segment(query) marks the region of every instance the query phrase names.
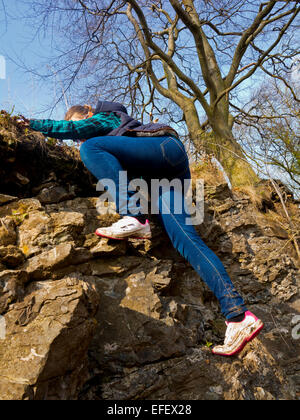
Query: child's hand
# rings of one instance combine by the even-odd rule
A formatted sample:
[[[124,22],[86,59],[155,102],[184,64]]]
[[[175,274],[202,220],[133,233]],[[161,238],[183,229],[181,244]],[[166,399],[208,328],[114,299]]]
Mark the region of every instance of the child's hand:
[[[19,116],[18,117],[17,121],[16,121],[19,126],[23,128],[29,128],[30,126],[30,120],[29,120],[23,116],[21,115]]]

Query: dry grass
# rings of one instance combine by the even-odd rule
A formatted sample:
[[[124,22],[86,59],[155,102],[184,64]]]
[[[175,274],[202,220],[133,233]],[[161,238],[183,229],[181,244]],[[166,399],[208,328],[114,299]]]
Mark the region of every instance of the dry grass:
[[[35,149],[40,153],[42,159],[50,155],[54,157],[56,154],[59,159],[73,160],[75,164],[81,160],[78,148],[64,145],[59,141],[51,138],[47,138],[40,133],[21,126],[17,123],[18,116],[13,116],[5,111],[0,111],[0,143],[2,143],[2,147],[14,148],[21,143]]]
[[[247,197],[253,205],[252,211],[254,216],[262,227],[269,227],[273,231],[273,235],[283,239],[283,247],[277,252],[286,252],[293,256],[300,266],[300,258],[299,254],[300,240],[300,214],[299,205],[293,202],[292,196],[283,192],[285,199],[284,207],[270,182],[262,182],[255,186],[250,185],[232,188],[232,192],[236,195],[241,198]],[[226,182],[222,172],[208,157],[202,161],[196,164],[191,164],[191,173],[193,181],[197,179],[204,179],[205,185],[214,186]]]
[[[286,239],[284,246],[277,252],[282,252],[288,247],[296,259],[300,264],[300,214],[299,205],[293,201],[292,194],[288,191],[284,185],[280,186],[274,182],[274,186],[267,181],[261,183],[255,187],[243,187],[235,190],[248,196],[256,208],[256,217],[263,226],[269,226],[272,230],[275,236]]]
[[[79,160],[81,161],[80,153],[79,149],[74,146],[61,146],[60,148],[66,156],[68,156],[74,160],[76,161]]]
[[[192,163],[190,166],[191,172],[191,176],[193,181],[197,179],[203,179],[206,185],[217,185],[222,183],[226,183],[226,181],[223,174],[216,164],[212,162],[208,157],[200,162],[196,163]]]
[[[255,205],[258,209],[262,209],[263,207],[263,203],[266,202],[270,202],[271,200],[272,195],[272,191],[264,186],[257,186],[245,185],[247,186],[235,187],[232,190],[233,192],[238,194],[239,195],[245,195],[249,198],[251,203]]]
[[[288,219],[282,204],[279,202],[274,204],[274,210],[269,210],[265,213],[257,211],[255,215],[258,221],[262,226],[271,228],[275,236],[285,240],[283,246],[277,250],[278,253],[287,252],[293,256],[298,263],[300,268],[300,256],[299,252],[300,242],[300,212],[299,207],[297,204],[290,202],[285,203],[289,218]]]

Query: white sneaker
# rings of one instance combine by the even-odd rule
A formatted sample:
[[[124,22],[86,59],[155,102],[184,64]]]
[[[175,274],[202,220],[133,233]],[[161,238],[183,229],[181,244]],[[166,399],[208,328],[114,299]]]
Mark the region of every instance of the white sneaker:
[[[95,231],[96,235],[113,239],[123,239],[131,237],[131,238],[144,239],[151,239],[151,230],[149,220],[146,220],[145,224],[143,224],[138,220],[134,217],[129,216],[125,216],[113,224],[109,227],[100,228]]]
[[[263,322],[257,318],[254,314],[249,311],[246,311],[244,320],[240,322],[232,322],[226,321],[227,327],[225,338],[224,345],[216,346],[212,349],[212,352],[217,355],[227,356],[231,356],[238,353],[244,348],[247,343],[255,338],[264,326]]]

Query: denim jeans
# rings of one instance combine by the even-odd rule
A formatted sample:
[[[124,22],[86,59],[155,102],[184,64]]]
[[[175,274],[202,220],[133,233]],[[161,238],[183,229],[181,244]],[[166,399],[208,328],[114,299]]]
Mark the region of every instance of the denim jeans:
[[[127,190],[126,180],[120,182],[119,171],[126,171],[130,174],[135,174],[147,180],[165,178],[169,180],[177,178],[182,181],[191,179],[188,157],[183,144],[180,140],[171,136],[151,137],[104,136],[89,139],[81,145],[80,153],[83,163],[92,174],[99,180],[106,178],[112,180],[116,186],[116,203],[117,212],[121,215],[134,215],[126,205],[134,192]],[[228,319],[244,313],[247,309],[242,298],[237,291],[232,282],[222,263],[212,250],[208,248],[197,233],[194,226],[185,222],[191,216],[184,205],[185,199],[182,189],[172,188],[168,191],[160,188],[157,197],[158,216],[174,247],[191,265],[218,299],[223,315]],[[174,212],[174,203],[182,202],[182,213]],[[127,177],[129,181],[133,177]],[[165,211],[166,207],[170,212]]]

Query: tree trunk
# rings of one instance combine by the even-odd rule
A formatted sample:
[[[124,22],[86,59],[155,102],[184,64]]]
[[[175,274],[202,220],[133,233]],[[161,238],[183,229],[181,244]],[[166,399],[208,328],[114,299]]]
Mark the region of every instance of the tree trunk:
[[[196,108],[192,105],[184,110],[185,120],[193,143],[197,150],[204,149],[207,153],[211,153],[222,165],[233,187],[236,187],[246,185],[253,185],[259,182],[259,178],[253,169],[251,165],[246,159],[245,155],[241,147],[234,138],[232,132],[230,123],[231,119],[229,115],[227,119],[229,123],[224,123],[224,118],[220,118],[220,113],[218,113],[218,118],[210,116],[209,121],[213,131],[212,135],[205,136],[200,124]]]
[[[209,145],[210,150],[223,167],[233,187],[237,187],[245,185],[255,185],[259,181],[259,177],[257,176],[250,163],[246,159],[242,149],[232,135],[227,137],[225,133],[223,136],[215,135],[213,137],[214,144]]]

